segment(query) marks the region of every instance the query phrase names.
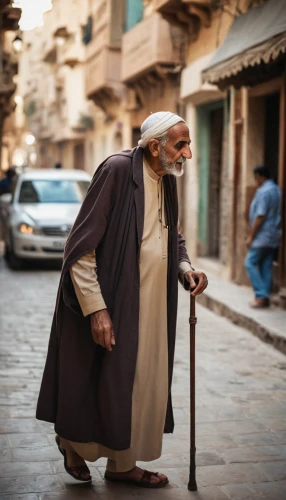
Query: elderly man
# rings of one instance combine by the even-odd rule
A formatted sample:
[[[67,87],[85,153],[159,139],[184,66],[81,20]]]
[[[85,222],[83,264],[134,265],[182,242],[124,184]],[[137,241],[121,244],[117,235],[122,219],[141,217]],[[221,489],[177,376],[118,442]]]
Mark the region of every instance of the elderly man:
[[[139,147],[111,156],[100,165],[95,174],[85,200],[67,242],[45,369],[37,409],[37,418],[55,423],[56,439],[60,451],[64,456],[66,471],[78,480],[87,481],[91,478],[84,460],[95,461],[102,456],[108,458],[105,480],[127,482],[143,487],[156,488],[169,484],[166,475],[141,470],[135,461],[151,461],[160,457],[163,433],[173,432],[174,425],[170,390],[173,368],[177,306],[178,276],[186,289],[191,288],[194,295],[202,293],[208,284],[206,276],[192,268],[182,235],[178,234],[178,207],[175,177],[182,176],[186,158],[191,158],[189,130],[182,118],[169,112],[159,112],[148,117],[142,125]]]

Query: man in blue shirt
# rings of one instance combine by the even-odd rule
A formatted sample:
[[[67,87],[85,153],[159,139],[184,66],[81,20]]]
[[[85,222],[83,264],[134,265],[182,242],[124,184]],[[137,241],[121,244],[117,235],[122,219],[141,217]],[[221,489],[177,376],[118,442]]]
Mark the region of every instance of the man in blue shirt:
[[[272,266],[275,254],[280,243],[280,213],[281,197],[280,190],[276,183],[270,179],[270,172],[266,167],[260,166],[253,169],[255,181],[259,185],[251,204],[249,216],[251,229],[249,236],[247,238],[246,243],[249,250],[245,260],[245,266],[247,271],[255,293],[255,299],[249,305],[254,308],[262,308],[269,307],[269,301],[272,279]]]

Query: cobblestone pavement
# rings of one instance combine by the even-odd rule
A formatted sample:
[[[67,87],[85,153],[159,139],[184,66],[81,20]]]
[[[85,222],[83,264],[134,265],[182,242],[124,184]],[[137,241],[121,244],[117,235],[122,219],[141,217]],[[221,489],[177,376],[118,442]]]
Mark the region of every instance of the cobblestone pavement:
[[[77,483],[65,473],[62,460],[54,442],[53,426],[34,419],[36,401],[45,358],[59,272],[54,270],[29,270],[14,272],[8,270],[2,260],[0,272],[1,313],[0,422],[0,500],[13,500],[133,499],[146,498],[150,499],[249,500],[261,499],[281,500],[286,498],[286,361],[284,356],[237,326],[203,308],[198,306],[197,347],[197,474],[199,490],[196,494],[187,491],[189,452],[189,402],[188,375],[189,371],[188,328],[188,293],[180,292],[178,335],[173,391],[176,426],[175,433],[165,437],[162,457],[150,466],[169,475],[170,485],[162,490],[149,490],[103,483],[105,459],[90,465],[94,480],[92,486]]]

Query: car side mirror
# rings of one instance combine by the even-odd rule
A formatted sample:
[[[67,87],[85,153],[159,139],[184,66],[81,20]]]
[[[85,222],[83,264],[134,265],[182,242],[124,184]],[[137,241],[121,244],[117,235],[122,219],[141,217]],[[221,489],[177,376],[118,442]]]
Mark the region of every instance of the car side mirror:
[[[7,193],[5,194],[4,194],[0,196],[0,200],[2,203],[9,204],[12,202],[12,195],[11,193]]]

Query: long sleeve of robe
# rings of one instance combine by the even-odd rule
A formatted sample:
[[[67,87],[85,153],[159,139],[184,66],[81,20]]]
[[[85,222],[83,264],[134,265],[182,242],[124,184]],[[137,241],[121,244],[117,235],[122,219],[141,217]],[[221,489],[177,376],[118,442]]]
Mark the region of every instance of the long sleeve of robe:
[[[70,270],[71,278],[74,286],[75,292],[83,314],[85,317],[93,313],[106,308],[106,305],[102,295],[96,271],[96,261],[95,250],[86,254],[73,264]],[[178,271],[180,280],[183,284],[185,273],[193,269],[193,267],[186,261],[179,262],[179,267]]]
[[[75,292],[83,314],[85,317],[93,313],[106,308],[106,305],[102,295],[96,271],[95,250],[86,254],[73,264],[70,270],[71,278],[74,286]]]

